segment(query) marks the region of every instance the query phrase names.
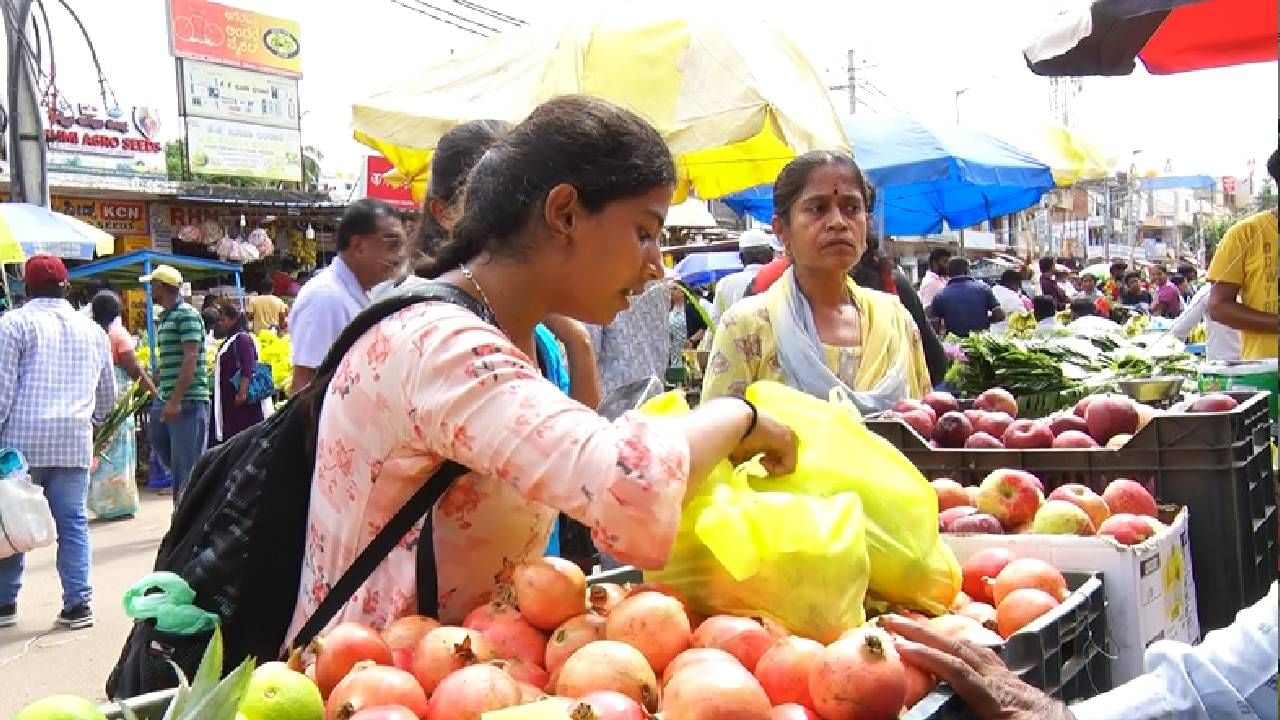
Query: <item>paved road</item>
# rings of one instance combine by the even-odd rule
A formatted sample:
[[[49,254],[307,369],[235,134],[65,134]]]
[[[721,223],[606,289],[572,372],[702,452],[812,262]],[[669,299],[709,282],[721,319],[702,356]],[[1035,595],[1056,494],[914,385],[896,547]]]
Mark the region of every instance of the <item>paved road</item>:
[[[101,701],[105,678],[114,665],[131,623],[122,610],[121,600],[126,589],[150,570],[161,538],[168,527],[172,498],[144,490],[141,513],[132,520],[92,523],[95,627],[71,632],[56,627],[54,620],[61,608],[61,588],[54,564],[55,548],[51,546],[28,555],[16,626],[0,629],[0,718],[7,718],[30,701],[52,694],[70,693]]]

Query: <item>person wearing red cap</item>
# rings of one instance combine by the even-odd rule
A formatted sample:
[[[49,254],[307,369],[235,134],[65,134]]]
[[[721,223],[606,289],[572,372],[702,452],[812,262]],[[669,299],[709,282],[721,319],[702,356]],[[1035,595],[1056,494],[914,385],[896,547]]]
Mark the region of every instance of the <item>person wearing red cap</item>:
[[[24,280],[28,302],[20,308],[0,316],[0,447],[17,449],[25,457],[32,481],[42,486],[56,525],[58,544],[56,566],[63,587],[62,610],[56,621],[67,628],[82,628],[92,626],[90,571],[91,555],[86,506],[92,456],[93,423],[105,421],[115,402],[115,381],[107,334],[89,318],[76,311],[65,298],[68,285],[68,270],[59,258],[44,255],[31,258],[26,264]],[[22,554],[0,559],[0,628],[16,624],[16,606],[24,565]]]

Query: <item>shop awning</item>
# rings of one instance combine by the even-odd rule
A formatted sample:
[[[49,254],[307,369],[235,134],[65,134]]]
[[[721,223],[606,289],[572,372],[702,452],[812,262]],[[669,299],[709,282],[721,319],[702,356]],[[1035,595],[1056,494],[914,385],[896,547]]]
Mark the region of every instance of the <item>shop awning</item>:
[[[68,274],[72,282],[82,282],[92,278],[100,278],[115,286],[139,286],[138,279],[156,265],[165,264],[177,268],[187,280],[230,275],[235,276],[238,284],[238,277],[243,268],[238,264],[209,259],[176,255],[148,250],[139,250],[106,258],[70,269]]]

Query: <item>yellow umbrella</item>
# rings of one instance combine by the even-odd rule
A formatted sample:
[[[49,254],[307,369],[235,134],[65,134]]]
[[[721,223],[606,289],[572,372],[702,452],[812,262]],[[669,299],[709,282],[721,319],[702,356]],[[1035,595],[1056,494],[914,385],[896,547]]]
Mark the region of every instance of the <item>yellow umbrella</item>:
[[[786,162],[798,154],[817,149],[852,151],[825,85],[798,47],[764,20],[747,13],[719,13],[698,7],[660,9],[629,3],[624,7],[610,6],[549,26],[534,26],[498,36],[465,53],[429,67],[402,83],[353,106],[354,137],[384,155],[421,200],[433,148],[441,136],[454,126],[473,119],[488,118],[519,122],[538,104],[557,95],[579,93],[605,98],[641,114],[659,130],[676,156],[682,180],[677,202],[692,188],[700,198],[714,198],[772,182]]]

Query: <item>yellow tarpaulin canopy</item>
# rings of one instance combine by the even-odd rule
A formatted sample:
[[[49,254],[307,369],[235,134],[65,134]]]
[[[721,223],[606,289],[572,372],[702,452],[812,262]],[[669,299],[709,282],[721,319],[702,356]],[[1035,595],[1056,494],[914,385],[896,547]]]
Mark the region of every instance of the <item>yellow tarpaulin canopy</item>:
[[[353,106],[354,137],[386,157],[421,200],[432,151],[440,137],[452,127],[472,119],[498,119],[518,124],[536,105],[558,95],[580,93],[605,98],[639,113],[656,126],[675,154],[682,179],[678,202],[692,189],[700,198],[714,198],[773,182],[781,168],[795,155],[816,149],[851,150],[822,80],[796,45],[765,21],[744,12],[741,17],[697,9],[626,4],[625,11],[606,3],[589,16],[509,32],[425,69],[411,79]]]

